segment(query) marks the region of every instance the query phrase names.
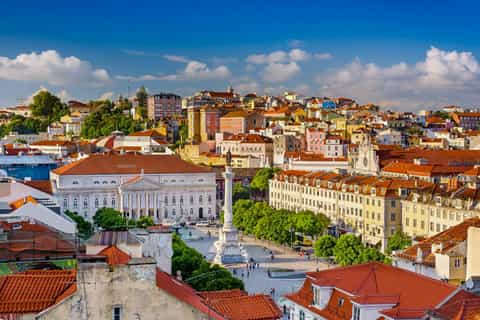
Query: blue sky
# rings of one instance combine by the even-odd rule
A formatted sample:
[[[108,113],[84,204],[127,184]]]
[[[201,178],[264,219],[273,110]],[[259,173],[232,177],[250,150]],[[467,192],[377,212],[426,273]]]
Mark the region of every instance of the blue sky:
[[[124,95],[144,84],[150,92],[171,91],[185,96],[201,89],[225,89],[229,84],[243,92],[278,93],[286,89],[293,89],[308,95],[340,95],[353,97],[364,103],[372,102],[397,109],[410,110],[452,104],[478,107],[480,95],[480,49],[478,16],[479,4],[472,1],[360,1],[244,1],[235,2],[217,1],[74,1],[21,1],[2,0],[0,7],[0,106],[14,104],[29,97],[40,88],[45,88],[63,97],[84,100]]]

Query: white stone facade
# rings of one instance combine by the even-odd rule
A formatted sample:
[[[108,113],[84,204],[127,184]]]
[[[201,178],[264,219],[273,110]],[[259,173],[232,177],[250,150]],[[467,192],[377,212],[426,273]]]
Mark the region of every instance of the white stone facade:
[[[155,222],[187,221],[211,218],[216,218],[216,187],[215,174],[211,172],[191,173],[157,174],[81,175],[61,175],[51,172],[50,177],[53,187],[53,192],[63,212],[67,210],[78,212],[82,216],[91,220],[98,209],[105,207],[115,209],[124,213],[126,217],[137,219],[142,216],[151,216]]]

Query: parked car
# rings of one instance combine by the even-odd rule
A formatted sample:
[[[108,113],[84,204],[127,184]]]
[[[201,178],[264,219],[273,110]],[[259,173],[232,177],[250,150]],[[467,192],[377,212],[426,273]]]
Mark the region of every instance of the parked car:
[[[210,226],[210,223],[207,221],[200,221],[196,223],[196,226],[199,227],[206,227]]]

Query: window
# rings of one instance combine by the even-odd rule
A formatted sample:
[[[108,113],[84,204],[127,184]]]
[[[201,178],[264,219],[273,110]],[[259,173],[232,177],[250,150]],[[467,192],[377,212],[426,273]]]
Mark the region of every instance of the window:
[[[164,218],[168,218],[168,209],[165,208],[164,213]]]
[[[116,205],[116,201],[115,198],[112,198],[111,201],[111,205],[114,209]]]
[[[305,320],[305,315],[304,311],[300,310],[299,313],[299,320]]]
[[[111,184],[114,184],[117,183],[113,180],[112,179]]]
[[[112,320],[121,320],[122,310],[121,306],[114,306],[112,310]]]
[[[74,198],[73,203],[73,208],[76,209],[78,208],[78,199],[76,198]]]
[[[359,320],[360,318],[360,308],[358,306],[354,305],[353,308],[353,313],[352,320]]]
[[[96,209],[97,208],[99,207],[99,199],[97,198],[95,198],[94,204]]]
[[[168,205],[168,196],[165,196],[164,199],[165,205]]]
[[[86,198],[84,198],[83,204],[84,208],[88,208],[88,201],[89,203],[88,198],[87,196]]]
[[[103,199],[103,207],[107,207],[107,199],[105,196]]]
[[[68,199],[66,198],[64,198],[63,203],[64,208],[68,208]]]
[[[395,221],[396,219],[396,214],[395,213],[391,213],[391,221]]]
[[[174,207],[172,210],[172,215],[175,216],[176,214],[176,210]]]
[[[193,215],[193,208],[190,208],[190,215]]]
[[[176,203],[176,197],[174,194],[172,197],[172,204],[175,205]]]
[[[202,195],[199,195],[199,203],[203,203],[203,199]]]
[[[211,195],[208,195],[208,203],[210,204],[212,201],[212,199]]]
[[[77,181],[73,181],[72,184],[77,185],[80,183]]]
[[[99,181],[94,181],[94,184],[99,184]]]
[[[461,262],[460,258],[455,258],[454,263],[454,265],[456,269],[460,268]]]
[[[338,307],[342,307],[344,303],[344,299],[343,298],[339,298],[338,301]]]
[[[104,184],[108,184],[108,182],[106,181],[101,182]]]
[[[182,205],[184,201],[182,194],[180,197],[180,204]]]

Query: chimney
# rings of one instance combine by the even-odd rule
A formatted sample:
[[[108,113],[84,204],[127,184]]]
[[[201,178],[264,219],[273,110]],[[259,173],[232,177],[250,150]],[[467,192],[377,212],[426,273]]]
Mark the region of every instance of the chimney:
[[[180,270],[177,270],[176,275],[177,280],[182,281],[182,275]]]
[[[423,262],[423,252],[420,246],[417,248],[416,259],[416,263],[418,264],[422,264]]]
[[[480,250],[478,250],[478,243],[480,243],[480,228],[476,227],[469,227],[467,234],[467,239],[466,270],[466,280],[473,278],[471,277],[476,277],[480,276]]]

